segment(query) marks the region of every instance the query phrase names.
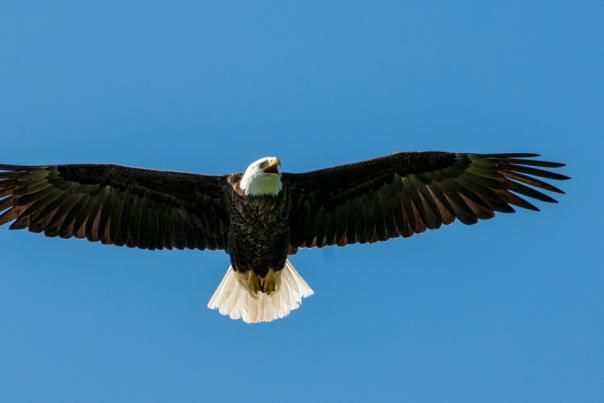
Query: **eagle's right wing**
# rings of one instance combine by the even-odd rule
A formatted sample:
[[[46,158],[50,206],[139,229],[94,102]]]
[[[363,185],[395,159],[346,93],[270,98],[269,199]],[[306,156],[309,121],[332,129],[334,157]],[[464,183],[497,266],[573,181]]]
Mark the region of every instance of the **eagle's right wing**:
[[[85,238],[93,242],[148,249],[207,249],[225,249],[229,221],[224,198],[225,176],[211,176],[132,168],[115,165],[75,165],[29,166],[0,165],[0,225],[13,221],[11,229],[28,229],[33,232],[42,232],[48,236]]]
[[[406,237],[451,223],[456,219],[466,224],[493,217],[495,212],[513,212],[511,205],[539,210],[522,197],[534,198],[546,202],[556,202],[552,198],[533,188],[539,188],[558,193],[563,191],[537,178],[563,180],[569,177],[540,168],[558,168],[565,164],[530,159],[537,154],[476,154],[433,152],[411,152],[395,154],[366,161],[298,174],[284,173],[282,178],[287,184],[292,202],[290,218],[291,248],[340,245],[381,241],[398,236]]]

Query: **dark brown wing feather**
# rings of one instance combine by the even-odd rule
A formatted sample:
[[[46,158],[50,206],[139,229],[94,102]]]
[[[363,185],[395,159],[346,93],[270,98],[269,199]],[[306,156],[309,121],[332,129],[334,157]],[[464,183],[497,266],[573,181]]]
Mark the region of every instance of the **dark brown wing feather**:
[[[42,232],[48,236],[72,237],[85,238],[93,242],[148,249],[178,248],[203,249],[225,249],[229,218],[224,201],[224,189],[226,177],[148,170],[111,165],[88,165],[26,166],[0,165],[0,226],[14,220],[11,229],[27,228],[34,232]]]
[[[456,219],[466,224],[475,224],[478,220],[492,218],[496,212],[515,212],[511,205],[534,210],[539,210],[522,197],[528,197],[547,202],[556,201],[534,188],[539,188],[558,193],[563,191],[537,178],[563,180],[569,177],[540,168],[559,168],[564,164],[530,159],[538,154],[460,154],[437,152],[413,153],[400,153],[363,162],[299,174],[282,174],[292,201],[290,220],[291,248],[349,244],[381,241],[398,236],[406,237],[451,223]]]

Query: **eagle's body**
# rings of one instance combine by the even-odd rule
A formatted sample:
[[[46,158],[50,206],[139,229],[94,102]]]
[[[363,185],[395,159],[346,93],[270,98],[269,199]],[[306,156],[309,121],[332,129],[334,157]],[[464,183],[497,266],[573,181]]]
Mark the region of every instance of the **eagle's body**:
[[[539,210],[520,196],[551,202],[556,201],[534,188],[560,193],[564,192],[537,177],[560,180],[569,178],[541,168],[558,168],[564,164],[530,159],[537,154],[476,154],[424,152],[420,153],[400,153],[367,161],[299,174],[279,173],[280,161],[274,157],[260,159],[251,164],[244,173],[216,176],[148,170],[112,165],[0,166],[0,225],[13,221],[11,229],[26,229],[52,236],[85,238],[93,242],[148,249],[223,249],[230,255],[231,264],[208,306],[232,318],[252,322],[270,321],[285,316],[313,292],[286,257],[302,248],[377,242],[400,236],[406,237],[448,224],[458,219],[466,225],[493,217],[495,212],[513,212],[511,205]]]
[[[230,223],[226,250],[230,257],[233,268],[236,272],[243,272],[252,271],[261,277],[265,276],[270,269],[280,271],[284,266],[290,242],[289,223],[289,215],[291,207],[291,203],[285,190],[276,195],[258,195],[251,197],[244,193],[235,181],[232,191],[228,192],[228,203]]]

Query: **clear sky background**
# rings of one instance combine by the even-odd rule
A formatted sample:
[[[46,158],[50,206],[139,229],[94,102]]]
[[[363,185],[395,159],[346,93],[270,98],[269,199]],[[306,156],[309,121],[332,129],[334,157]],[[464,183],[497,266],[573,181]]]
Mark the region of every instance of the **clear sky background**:
[[[558,205],[537,204],[544,211],[503,215],[468,228],[458,223],[420,236],[371,245],[303,251],[291,259],[317,293],[283,321],[251,326],[230,320],[204,308],[229,263],[223,252],[139,251],[0,229],[0,401],[9,403],[298,402],[595,402],[604,402],[604,284],[602,158],[604,126],[604,4],[600,1],[183,1],[3,1],[0,10],[0,162],[22,164],[109,162],[142,167],[220,174],[241,171],[257,157],[279,155],[285,171],[302,171],[374,157],[398,151],[540,152],[544,159],[569,163],[561,172],[572,176]]]

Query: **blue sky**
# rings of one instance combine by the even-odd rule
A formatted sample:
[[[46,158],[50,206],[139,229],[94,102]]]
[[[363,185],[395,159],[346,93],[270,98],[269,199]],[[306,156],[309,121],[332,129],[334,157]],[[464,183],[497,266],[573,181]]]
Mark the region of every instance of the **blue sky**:
[[[562,172],[573,177],[558,205],[543,205],[541,214],[523,211],[469,227],[458,224],[408,239],[373,245],[302,251],[292,260],[317,293],[286,319],[266,325],[246,326],[204,308],[229,263],[226,254],[217,252],[151,252],[54,239],[0,228],[0,401],[15,403],[256,402],[584,402],[604,402],[604,258],[601,229],[604,224],[601,157],[604,101],[604,4],[599,1],[304,1],[52,1],[3,1],[0,16],[0,134],[3,163],[32,164],[99,162],[207,173],[239,172],[260,156],[279,155],[285,171],[302,171],[408,150],[488,152],[540,152],[545,159],[569,163]]]

